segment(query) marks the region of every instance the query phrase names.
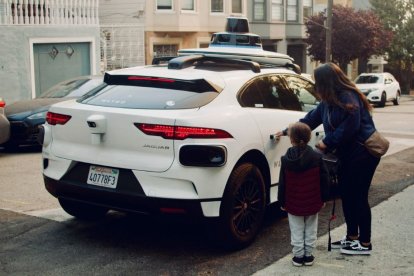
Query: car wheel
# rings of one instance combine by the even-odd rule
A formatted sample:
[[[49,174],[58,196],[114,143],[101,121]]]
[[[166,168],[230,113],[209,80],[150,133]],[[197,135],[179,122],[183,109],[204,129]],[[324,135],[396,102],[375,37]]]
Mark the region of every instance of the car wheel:
[[[266,206],[266,193],[264,179],[259,169],[254,165],[250,163],[243,163],[234,169],[229,179],[226,189],[220,211],[220,217],[219,230],[225,246],[231,249],[238,249],[243,248],[250,244],[254,239],[259,231],[263,220]]]
[[[379,103],[379,107],[385,107],[386,101],[386,94],[384,91],[381,96],[381,99]]]
[[[401,94],[401,92],[399,91],[397,91],[396,97],[393,101],[394,106],[395,105],[399,105]]]
[[[98,219],[104,217],[108,210],[107,208],[92,205],[85,203],[74,201],[59,198],[59,202],[64,211],[73,216],[79,219],[86,220],[93,220]]]

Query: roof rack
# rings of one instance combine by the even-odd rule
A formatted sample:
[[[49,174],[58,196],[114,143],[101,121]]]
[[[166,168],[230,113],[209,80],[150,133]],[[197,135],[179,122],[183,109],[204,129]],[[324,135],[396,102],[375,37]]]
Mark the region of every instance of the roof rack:
[[[185,56],[181,56],[171,59],[168,64],[168,69],[182,69],[191,66],[196,62],[202,62],[200,63],[208,62],[212,62],[228,64],[240,65],[245,66],[252,70],[253,72],[258,73],[261,71],[259,63],[252,61],[245,60],[241,59],[235,59],[224,57],[215,57],[203,55],[187,55]]]

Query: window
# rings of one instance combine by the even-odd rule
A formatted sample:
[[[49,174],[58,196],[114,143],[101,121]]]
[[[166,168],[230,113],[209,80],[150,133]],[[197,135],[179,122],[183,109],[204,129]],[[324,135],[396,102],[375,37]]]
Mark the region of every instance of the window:
[[[272,20],[277,21],[283,21],[284,19],[284,4],[283,0],[272,0],[272,16]]]
[[[154,45],[153,47],[154,57],[158,57],[173,56],[177,56],[178,50],[178,45],[174,44],[170,45]]]
[[[277,75],[272,75],[274,76],[269,77],[271,85],[270,95],[267,96],[267,101],[271,101],[271,108],[275,108],[280,109],[298,111],[303,111],[297,95],[290,89],[286,86],[285,82],[282,77]]]
[[[264,81],[262,77],[255,80],[251,83],[240,93],[239,97],[239,101],[242,107],[250,107],[263,108],[264,106],[264,101],[262,97],[260,92],[259,92],[262,87],[263,89],[263,85],[259,84]]]
[[[157,0],[157,10],[172,10],[172,5],[173,0]]]
[[[282,77],[278,75],[271,75],[269,76],[264,76],[257,78],[244,90],[240,93],[239,100],[240,104],[244,107],[266,108],[275,109],[281,109],[288,110],[303,111],[298,98],[290,89],[288,89]]]
[[[266,17],[265,0],[252,0],[254,1],[253,6],[253,20],[261,21],[265,21]]]
[[[242,13],[242,0],[232,0],[232,13]]]
[[[297,76],[289,75],[285,77],[288,86],[291,91],[291,94],[297,96],[301,110],[307,112],[315,108],[319,102],[318,98],[317,98],[315,93],[313,84],[306,80]]]
[[[175,80],[171,83],[167,82],[162,82],[151,80],[129,80],[128,76],[119,75],[117,76],[111,76],[111,80],[116,83],[107,85],[105,83],[78,100],[81,103],[98,106],[127,108],[138,109],[178,109],[197,108],[206,105],[218,96],[219,94],[211,84],[202,79],[186,80]],[[131,76],[134,78],[140,76]]]
[[[211,12],[214,13],[223,13],[224,11],[224,9],[223,0],[211,0]]]
[[[306,18],[310,18],[308,17],[312,16],[313,11],[312,4],[312,0],[303,0],[303,17]]]
[[[298,7],[297,0],[287,0],[287,21],[297,22],[298,20]]]
[[[184,11],[195,11],[195,9],[194,0],[181,0],[182,7],[180,8]]]

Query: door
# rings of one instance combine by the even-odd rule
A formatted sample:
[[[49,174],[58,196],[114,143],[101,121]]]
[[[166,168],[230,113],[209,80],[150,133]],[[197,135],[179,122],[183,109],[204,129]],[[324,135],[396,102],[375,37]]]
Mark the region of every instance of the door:
[[[311,110],[311,103],[314,103],[313,107],[316,107],[317,101],[312,92],[313,85],[301,78],[292,76],[289,82],[281,75],[272,74],[270,75],[262,76],[255,79],[240,93],[239,97],[241,105],[247,108],[257,124],[261,132],[264,151],[270,169],[271,177],[271,189],[270,194],[272,202],[276,201],[277,193],[277,184],[279,180],[281,156],[285,154],[287,150],[291,145],[289,137],[283,137],[277,141],[270,138],[272,134],[287,127],[305,116],[304,111]],[[324,136],[320,128],[312,132],[312,138],[309,144],[312,146]],[[295,93],[293,83],[294,81],[300,84],[302,91],[302,95]]]
[[[68,79],[84,75],[91,75],[90,43],[50,43],[46,44],[33,44],[34,57],[35,85],[36,97],[57,83]]]

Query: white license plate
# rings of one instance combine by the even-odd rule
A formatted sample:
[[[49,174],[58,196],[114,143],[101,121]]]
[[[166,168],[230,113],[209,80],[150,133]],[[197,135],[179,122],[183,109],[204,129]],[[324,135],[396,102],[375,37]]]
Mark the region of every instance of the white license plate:
[[[88,176],[87,181],[88,184],[99,186],[110,188],[116,188],[119,174],[119,170],[105,167],[95,166],[91,165],[90,167]]]

